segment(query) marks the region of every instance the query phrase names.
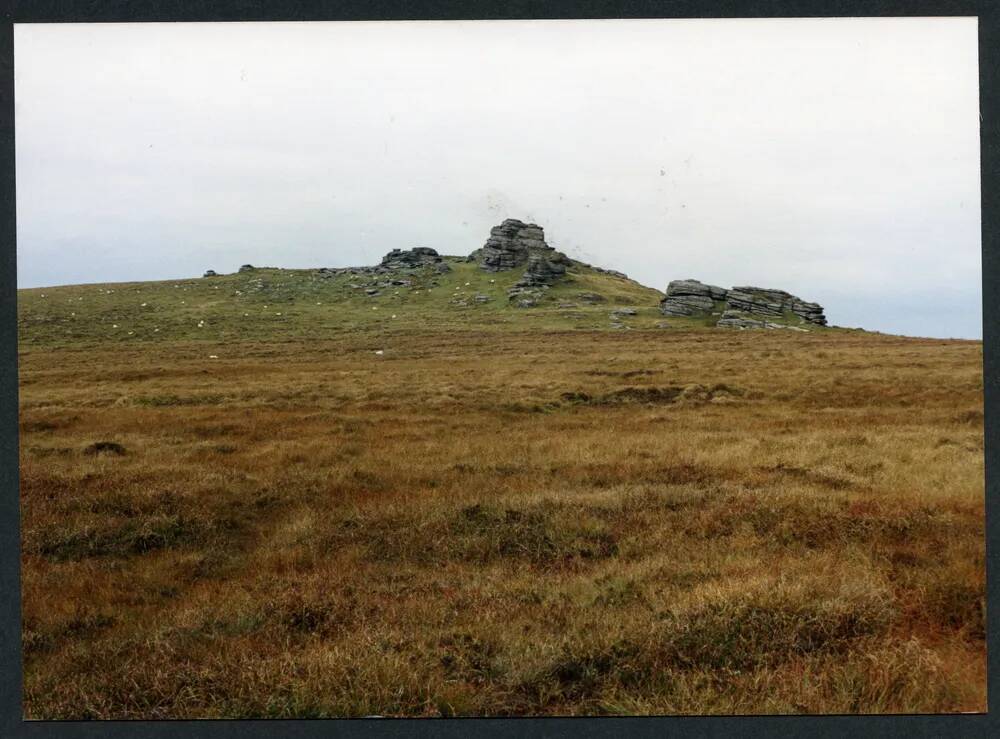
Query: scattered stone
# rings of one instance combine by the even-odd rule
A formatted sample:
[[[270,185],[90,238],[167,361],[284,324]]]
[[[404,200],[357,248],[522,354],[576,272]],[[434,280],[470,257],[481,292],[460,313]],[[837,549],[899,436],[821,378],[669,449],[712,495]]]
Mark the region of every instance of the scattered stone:
[[[369,288],[365,290],[366,295],[372,296],[376,296],[379,295],[379,290],[376,288]]]
[[[613,318],[624,316],[633,316],[637,315],[637,311],[633,308],[629,308],[619,308],[612,311],[611,316]]]
[[[479,303],[486,303],[491,301],[492,299],[490,296],[482,294],[476,294],[473,298],[474,302]]]
[[[526,298],[522,298],[516,302],[517,307],[526,308],[533,307],[537,305],[536,301],[534,299]]]
[[[590,267],[595,271],[599,273],[606,274],[622,279],[627,280],[629,279],[627,275],[619,271],[597,267]]]
[[[596,303],[605,302],[605,298],[601,294],[590,292],[578,293],[578,299],[586,303]]]

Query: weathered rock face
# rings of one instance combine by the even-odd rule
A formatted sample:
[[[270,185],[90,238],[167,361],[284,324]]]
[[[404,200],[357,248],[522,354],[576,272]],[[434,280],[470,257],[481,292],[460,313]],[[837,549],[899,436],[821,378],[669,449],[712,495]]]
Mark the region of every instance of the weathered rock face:
[[[805,301],[784,291],[746,286],[733,288],[728,293],[727,302],[730,309],[768,316],[781,316],[786,312],[792,312],[807,322],[818,325],[826,325],[827,321],[824,315],[822,306],[816,303]]]
[[[515,284],[515,288],[550,286],[565,276],[569,260],[563,253],[554,250],[548,255],[533,252],[529,257],[527,267],[523,277]]]
[[[390,269],[408,269],[417,268],[428,265],[437,265],[443,263],[443,259],[434,248],[427,247],[415,247],[409,250],[394,249],[384,256],[379,266]]]
[[[748,317],[748,315],[739,311],[727,310],[723,314],[715,326],[721,328],[750,329],[778,329],[798,331],[807,331],[807,329],[795,326],[768,321],[763,319],[759,320]]]
[[[506,219],[500,225],[493,228],[484,246],[477,253],[481,269],[494,272],[512,269],[527,263],[533,252],[554,252],[554,249],[545,243],[543,229],[535,224],[527,224],[517,219]]]
[[[665,297],[660,304],[662,314],[670,316],[686,316],[705,315],[712,311],[715,301],[725,300],[727,292],[724,288],[712,285],[705,284],[693,279],[671,281],[668,286]]]
[[[824,326],[827,322],[821,305],[805,301],[784,291],[747,286],[735,287],[728,290],[694,280],[675,280],[668,285],[666,296],[661,302],[661,312],[669,316],[708,316],[719,301],[725,301],[725,311],[716,325],[722,327],[751,328],[768,328],[778,326],[763,320],[769,317],[780,318],[790,311],[805,323]],[[763,317],[759,321],[753,317]]]

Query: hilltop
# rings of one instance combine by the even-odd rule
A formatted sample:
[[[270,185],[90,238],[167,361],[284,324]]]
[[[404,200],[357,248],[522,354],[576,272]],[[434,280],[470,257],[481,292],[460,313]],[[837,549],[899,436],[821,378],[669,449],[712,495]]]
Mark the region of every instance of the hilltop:
[[[319,338],[358,330],[398,332],[421,328],[473,328],[492,331],[531,328],[554,330],[698,329],[715,327],[820,329],[826,324],[821,307],[780,291],[751,288],[724,289],[691,280],[672,281],[665,292],[643,285],[620,272],[573,260],[546,243],[542,227],[509,218],[493,229],[484,246],[465,256],[445,256],[428,247],[389,251],[378,265],[340,268],[288,269],[247,265],[228,275],[208,270],[203,277],[177,280],[79,285],[19,290],[19,334],[22,345],[39,345],[205,339],[214,341]]]

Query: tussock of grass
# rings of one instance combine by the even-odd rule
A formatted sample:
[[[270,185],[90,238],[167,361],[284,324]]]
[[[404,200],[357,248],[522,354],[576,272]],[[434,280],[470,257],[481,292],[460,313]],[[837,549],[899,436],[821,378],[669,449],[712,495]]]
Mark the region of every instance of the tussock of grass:
[[[885,633],[893,616],[890,593],[870,587],[854,587],[830,596],[811,583],[812,587],[799,585],[771,587],[757,591],[751,588],[737,593],[728,592],[722,597],[709,598],[682,612],[668,612],[660,639],[665,661],[684,669],[731,670],[742,671],[775,665],[818,652],[831,653],[850,651],[856,640]]]

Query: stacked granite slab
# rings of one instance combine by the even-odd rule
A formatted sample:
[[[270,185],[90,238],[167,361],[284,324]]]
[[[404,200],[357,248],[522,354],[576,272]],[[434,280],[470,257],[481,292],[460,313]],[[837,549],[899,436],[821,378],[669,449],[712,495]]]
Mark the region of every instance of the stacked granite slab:
[[[726,298],[729,309],[755,314],[769,316],[781,316],[787,312],[792,312],[807,322],[819,325],[827,325],[822,306],[813,302],[807,302],[785,291],[747,286],[731,288]]]
[[[827,322],[821,304],[806,301],[782,290],[743,286],[726,289],[691,279],[671,281],[668,286],[665,297],[661,302],[661,311],[664,315],[681,317],[704,316],[720,313],[717,307],[720,302],[724,304],[722,316],[716,325],[720,327],[771,328],[774,324],[760,318],[781,317],[790,312],[799,318],[802,323],[825,326]]]
[[[688,317],[708,314],[712,312],[716,302],[726,300],[727,290],[717,286],[705,284],[693,279],[675,280],[669,283],[666,293],[666,297],[660,303],[662,313],[669,316]]]
[[[533,252],[546,253],[554,252],[554,249],[545,243],[543,229],[535,224],[528,224],[516,219],[506,219],[498,226],[492,228],[488,239],[477,255],[481,268],[487,271],[496,272],[513,269],[528,263],[530,257]]]

